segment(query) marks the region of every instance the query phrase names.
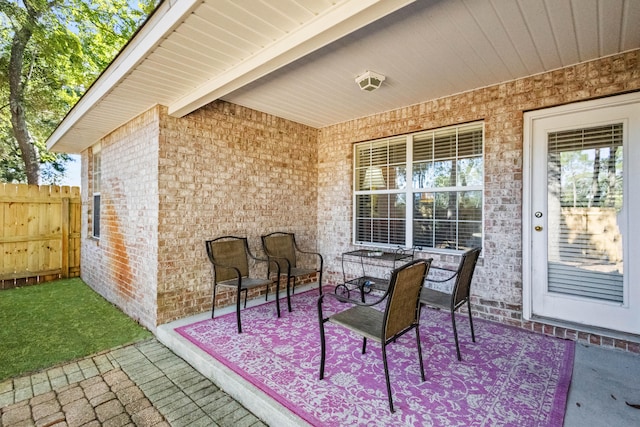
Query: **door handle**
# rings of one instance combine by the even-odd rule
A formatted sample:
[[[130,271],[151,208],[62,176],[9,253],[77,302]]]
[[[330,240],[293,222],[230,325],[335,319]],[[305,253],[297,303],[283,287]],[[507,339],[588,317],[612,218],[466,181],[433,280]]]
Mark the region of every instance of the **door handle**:
[[[536,226],[534,227],[535,231],[539,231],[538,232],[542,231],[543,227],[538,225],[539,226]]]

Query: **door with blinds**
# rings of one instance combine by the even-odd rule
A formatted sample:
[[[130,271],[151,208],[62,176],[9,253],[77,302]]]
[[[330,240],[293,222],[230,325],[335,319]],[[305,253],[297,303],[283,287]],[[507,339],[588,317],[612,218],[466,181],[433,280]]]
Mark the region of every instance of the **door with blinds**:
[[[525,114],[525,161],[527,165],[525,188],[525,248],[525,299],[525,317],[555,319],[623,332],[640,333],[640,287],[638,271],[638,240],[630,237],[640,235],[636,221],[629,220],[639,215],[640,183],[640,96],[631,95]]]

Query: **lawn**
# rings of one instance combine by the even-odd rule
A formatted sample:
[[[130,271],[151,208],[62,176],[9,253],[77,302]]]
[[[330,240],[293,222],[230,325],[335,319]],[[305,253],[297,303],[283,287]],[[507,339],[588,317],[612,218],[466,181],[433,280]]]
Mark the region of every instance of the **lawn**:
[[[38,285],[0,291],[0,381],[12,377],[46,368],[60,363],[84,357],[104,350],[151,337],[151,333],[142,327],[94,291],[79,278],[60,280]]]

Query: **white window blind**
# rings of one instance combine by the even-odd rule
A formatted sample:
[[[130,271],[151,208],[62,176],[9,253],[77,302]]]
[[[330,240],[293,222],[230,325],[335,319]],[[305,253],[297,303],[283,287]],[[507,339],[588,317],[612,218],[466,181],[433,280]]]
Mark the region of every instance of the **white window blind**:
[[[359,243],[378,243],[392,246],[405,245],[406,210],[406,196],[403,191],[406,187],[406,137],[400,137],[358,144],[355,148],[354,186],[355,190],[355,240]]]

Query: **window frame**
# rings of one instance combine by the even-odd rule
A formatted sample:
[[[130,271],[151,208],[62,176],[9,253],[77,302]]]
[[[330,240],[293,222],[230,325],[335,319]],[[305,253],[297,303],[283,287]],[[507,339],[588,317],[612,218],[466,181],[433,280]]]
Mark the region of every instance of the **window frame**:
[[[352,243],[356,245],[386,248],[412,247],[433,252],[459,253],[467,248],[484,245],[485,163],[485,121],[473,122],[421,131],[403,135],[393,136],[376,140],[355,143],[353,147],[352,218]],[[455,233],[456,239],[454,248],[437,247],[439,243],[434,236],[431,246],[415,243],[414,231],[416,224],[414,220],[414,206],[417,195],[432,193],[435,199],[437,193],[456,194],[456,219],[449,221],[455,223]],[[429,163],[423,159],[414,160],[414,141],[426,135],[432,135],[434,141],[432,163],[450,161],[455,164],[456,180],[455,185],[426,187],[414,185],[414,167],[418,162]],[[399,238],[387,224],[387,239],[377,239],[374,223],[377,209],[370,200],[378,197],[387,197],[390,205],[392,199],[398,201],[402,197],[405,205],[403,221],[404,239]],[[363,162],[364,152],[379,144],[397,143],[404,138],[405,156],[404,162],[391,161],[388,154],[386,160],[379,157],[376,164]],[[472,220],[459,219],[459,197],[468,192],[480,200],[479,217]],[[476,173],[475,182],[470,185],[461,185],[459,181],[460,173],[458,169],[461,159],[480,159],[479,166],[480,173]],[[455,132],[455,155],[444,157],[435,154],[438,149],[435,136],[449,132]],[[461,135],[481,131],[481,140],[479,148],[474,140],[472,144],[471,154],[460,154]],[[480,237],[476,237],[472,231],[473,240],[478,239],[477,243],[463,245],[460,239],[460,224],[465,224],[471,228],[479,228]],[[368,183],[375,182],[366,169],[380,167],[384,170],[383,176],[388,180],[382,189],[367,187]],[[392,167],[399,164],[404,165],[404,174],[401,185],[397,185],[398,175],[394,177]],[[370,218],[362,214],[365,200],[369,200]],[[388,189],[389,176],[395,185]],[[388,222],[394,218],[387,217]],[[359,237],[370,238],[370,241]],[[433,223],[437,222],[434,216]],[[384,231],[378,235],[384,235]]]
[[[92,212],[91,216],[92,218],[91,237],[100,240],[101,218],[100,214],[101,208],[101,148],[99,144],[92,148],[91,161],[92,178],[91,182],[92,196]]]

